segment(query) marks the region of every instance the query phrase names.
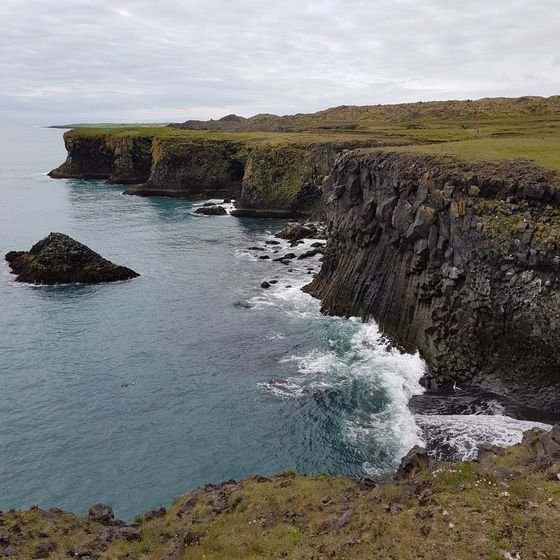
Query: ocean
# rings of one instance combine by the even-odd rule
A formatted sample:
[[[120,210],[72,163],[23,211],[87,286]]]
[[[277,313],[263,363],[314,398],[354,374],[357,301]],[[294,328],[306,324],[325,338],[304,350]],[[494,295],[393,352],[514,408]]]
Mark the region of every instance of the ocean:
[[[22,126],[0,128],[0,253],[28,249],[51,231],[66,233],[116,263],[126,265],[142,275],[128,282],[90,286],[33,286],[15,283],[6,263],[0,264],[0,509],[55,506],[82,514],[95,502],[111,503],[117,517],[126,519],[169,502],[184,491],[205,483],[293,469],[305,473],[325,472],[360,477],[391,470],[414,444],[425,444],[456,459],[473,457],[479,442],[514,443],[535,422],[511,418],[504,407],[492,397],[461,415],[424,406],[409,408],[409,399],[425,399],[420,382],[425,366],[419,354],[403,354],[384,339],[375,324],[320,315],[320,303],[300,290],[320,268],[319,256],[285,265],[272,260],[288,251],[303,253],[314,240],[292,249],[286,245],[266,245],[286,222],[193,214],[202,202],[121,195],[125,187],[96,181],[52,180],[45,174],[65,159],[61,130]],[[262,281],[278,281],[265,291]]]

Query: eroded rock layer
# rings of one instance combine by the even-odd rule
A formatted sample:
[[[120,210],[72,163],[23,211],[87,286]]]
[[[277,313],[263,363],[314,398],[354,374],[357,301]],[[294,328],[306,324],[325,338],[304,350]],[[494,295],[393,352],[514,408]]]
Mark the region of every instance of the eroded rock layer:
[[[427,384],[474,383],[503,394],[509,394],[525,404],[560,410],[560,282],[560,192],[558,176],[527,161],[471,166],[431,157],[396,153],[346,154],[340,156],[323,188],[330,237],[321,273],[306,289],[321,300],[325,313],[373,317],[387,334],[410,350],[419,349],[429,366]]]

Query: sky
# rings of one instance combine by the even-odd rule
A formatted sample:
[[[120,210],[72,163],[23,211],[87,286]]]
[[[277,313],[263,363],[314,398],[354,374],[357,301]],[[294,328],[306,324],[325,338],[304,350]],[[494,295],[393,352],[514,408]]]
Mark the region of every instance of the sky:
[[[23,121],[49,125],[73,122],[175,122],[193,118],[218,118],[230,112],[246,116],[264,112],[283,114],[314,111],[338,105],[361,105],[444,99],[472,99],[491,96],[560,95],[560,0],[111,0],[0,0],[0,121]]]

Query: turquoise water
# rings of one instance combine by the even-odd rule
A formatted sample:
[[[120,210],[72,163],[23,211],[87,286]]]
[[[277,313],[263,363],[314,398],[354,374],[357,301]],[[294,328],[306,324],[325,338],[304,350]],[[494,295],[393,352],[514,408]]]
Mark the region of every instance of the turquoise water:
[[[52,180],[44,174],[65,159],[61,130],[16,127],[0,129],[0,253],[27,248],[53,230],[67,233],[117,263],[134,268],[142,277],[124,283],[84,286],[38,287],[14,283],[5,261],[0,266],[0,507],[56,506],[82,514],[95,501],[112,504],[118,517],[126,518],[167,503],[182,492],[199,485],[259,473],[264,475],[287,469],[361,476],[394,468],[402,455],[428,435],[467,457],[476,451],[476,442],[513,443],[527,426],[502,415],[499,406],[492,416],[413,415],[408,408],[409,397],[422,392],[419,382],[424,366],[418,355],[404,355],[387,347],[374,324],[321,316],[318,302],[299,290],[320,267],[318,260],[295,261],[292,268],[257,257],[265,254],[247,248],[262,245],[283,225],[279,221],[193,216],[196,205],[178,200],[122,196],[122,187],[74,180]],[[266,251],[271,258],[288,249],[268,245]],[[262,280],[279,280],[269,291],[259,288]],[[294,251],[303,253],[312,241]]]
[[[0,265],[0,509],[38,504],[83,512],[96,501],[110,503],[123,519],[168,502],[181,492],[203,483],[291,469],[307,472],[325,471],[355,475],[391,468],[409,445],[418,440],[418,431],[405,403],[418,386],[422,365],[418,357],[393,354],[379,344],[375,326],[321,317],[318,303],[298,289],[311,278],[306,268],[318,269],[318,261],[302,261],[291,274],[282,264],[260,260],[246,248],[261,243],[283,224],[277,221],[193,216],[193,205],[184,201],[123,196],[121,187],[73,180],[52,180],[43,174],[65,158],[61,131],[36,128],[3,128],[0,141],[0,192],[1,196],[0,253],[27,248],[53,230],[70,234],[111,260],[137,270],[142,277],[125,283],[90,286],[35,287],[15,284],[5,262]],[[265,293],[259,283],[273,277],[280,281]],[[251,302],[249,309],[233,305],[240,300]]]

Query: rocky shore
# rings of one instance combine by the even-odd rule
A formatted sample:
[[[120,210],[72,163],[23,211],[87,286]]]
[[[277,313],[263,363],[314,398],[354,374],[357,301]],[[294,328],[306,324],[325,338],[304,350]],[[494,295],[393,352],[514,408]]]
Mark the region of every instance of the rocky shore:
[[[5,257],[16,277],[16,281],[34,284],[41,284],[96,283],[122,281],[137,277],[139,274],[129,268],[111,263],[84,245],[64,234],[58,233],[52,233],[37,243],[28,251],[14,251],[7,253]]]
[[[560,424],[549,432],[535,429],[525,433],[522,443],[506,449],[489,446],[480,447],[477,460],[461,464],[435,463],[422,448],[414,448],[402,459],[400,468],[394,475],[357,480],[325,475],[304,476],[289,472],[269,477],[251,476],[240,482],[232,480],[219,484],[209,484],[180,496],[168,509],[162,507],[137,517],[133,524],[117,520],[109,506],[99,503],[90,508],[86,518],[53,508],[44,510],[36,506],[26,511],[11,510],[0,514],[0,557],[20,560],[78,558],[85,560],[156,560],[250,558],[256,559],[287,558],[316,559],[320,558],[469,559],[491,558],[508,560],[532,558],[553,559],[558,557],[558,524],[560,520]]]

